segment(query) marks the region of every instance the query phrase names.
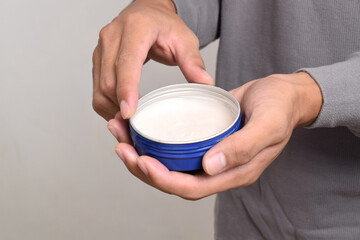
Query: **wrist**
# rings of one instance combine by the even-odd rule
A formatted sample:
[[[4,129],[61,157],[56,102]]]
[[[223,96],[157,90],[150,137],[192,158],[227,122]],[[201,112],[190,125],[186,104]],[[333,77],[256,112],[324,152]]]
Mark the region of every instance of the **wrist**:
[[[167,8],[171,11],[175,13],[177,13],[177,10],[175,5],[173,1],[171,0],[163,0],[163,3],[166,7]]]
[[[311,125],[316,119],[320,112],[323,103],[323,99],[322,94],[320,88],[317,83],[308,73],[304,72],[299,72],[292,75],[292,80],[296,89],[296,112],[297,112],[296,116],[295,127],[303,127]]]
[[[177,13],[175,5],[172,0],[136,0],[134,1],[138,2],[142,1],[140,2],[155,4],[162,7],[163,8],[164,8],[169,11],[176,13]]]

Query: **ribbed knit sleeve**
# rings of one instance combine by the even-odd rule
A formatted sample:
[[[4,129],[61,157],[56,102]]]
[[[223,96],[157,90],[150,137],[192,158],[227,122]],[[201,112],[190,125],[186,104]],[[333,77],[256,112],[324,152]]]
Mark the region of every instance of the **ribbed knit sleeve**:
[[[177,10],[177,14],[181,17],[188,26],[196,35],[199,39],[201,48],[218,38],[219,34],[220,4],[220,0],[173,0]]]
[[[360,137],[360,52],[357,52],[350,57],[347,61],[337,63],[330,65],[313,68],[305,68],[300,70],[310,74],[318,84],[323,94],[323,105],[317,120],[308,128],[327,127],[335,127],[344,126],[353,132],[356,136]]]

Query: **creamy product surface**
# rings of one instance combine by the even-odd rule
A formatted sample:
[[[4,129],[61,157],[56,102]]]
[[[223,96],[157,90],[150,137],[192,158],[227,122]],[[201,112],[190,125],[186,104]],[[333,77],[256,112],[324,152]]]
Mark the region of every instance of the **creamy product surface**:
[[[166,98],[151,102],[141,108],[132,118],[132,125],[142,134],[155,139],[166,142],[181,142],[194,141],[206,138],[216,134],[224,130],[230,126],[236,118],[236,114],[232,111],[228,105],[219,99],[200,96],[173,96],[175,97]]]

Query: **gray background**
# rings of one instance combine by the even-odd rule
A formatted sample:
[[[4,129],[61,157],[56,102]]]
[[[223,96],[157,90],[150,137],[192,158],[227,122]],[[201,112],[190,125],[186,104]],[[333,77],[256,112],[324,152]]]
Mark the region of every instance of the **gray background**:
[[[61,0],[14,0],[0,2],[0,27],[1,31],[0,46],[0,210],[0,240],[25,239],[68,239],[211,239],[213,235],[213,212],[214,196],[195,202],[186,201],[177,197],[167,195],[142,183],[129,173],[114,152],[116,142],[107,130],[105,121],[95,114],[91,106],[92,89],[91,64],[92,52],[97,42],[99,29],[111,21],[130,1]],[[167,67],[151,62],[144,67],[140,91],[141,95],[160,86],[184,81],[180,71],[175,67]],[[217,42],[201,51],[211,75],[214,76]]]

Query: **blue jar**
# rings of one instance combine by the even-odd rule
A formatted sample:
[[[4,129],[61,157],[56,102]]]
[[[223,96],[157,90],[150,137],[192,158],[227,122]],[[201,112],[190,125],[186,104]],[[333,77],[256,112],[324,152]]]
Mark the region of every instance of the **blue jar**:
[[[139,155],[146,155],[154,158],[158,160],[170,170],[181,171],[194,171],[202,169],[202,158],[208,150],[224,138],[239,130],[241,126],[241,113],[239,104],[236,98],[228,92],[218,87],[208,85],[189,83],[184,84],[177,84],[164,87],[153,91],[142,97],[138,102],[138,107],[136,113],[130,120],[130,135],[135,148]],[[152,104],[163,101],[172,101],[172,99],[190,99],[195,97],[207,101],[215,101],[224,105],[229,113],[232,117],[231,122],[224,128],[217,132],[199,139],[185,140],[180,138],[171,141],[157,138],[146,133],[137,126],[134,119],[145,109]],[[161,123],[158,128],[162,128]]]

